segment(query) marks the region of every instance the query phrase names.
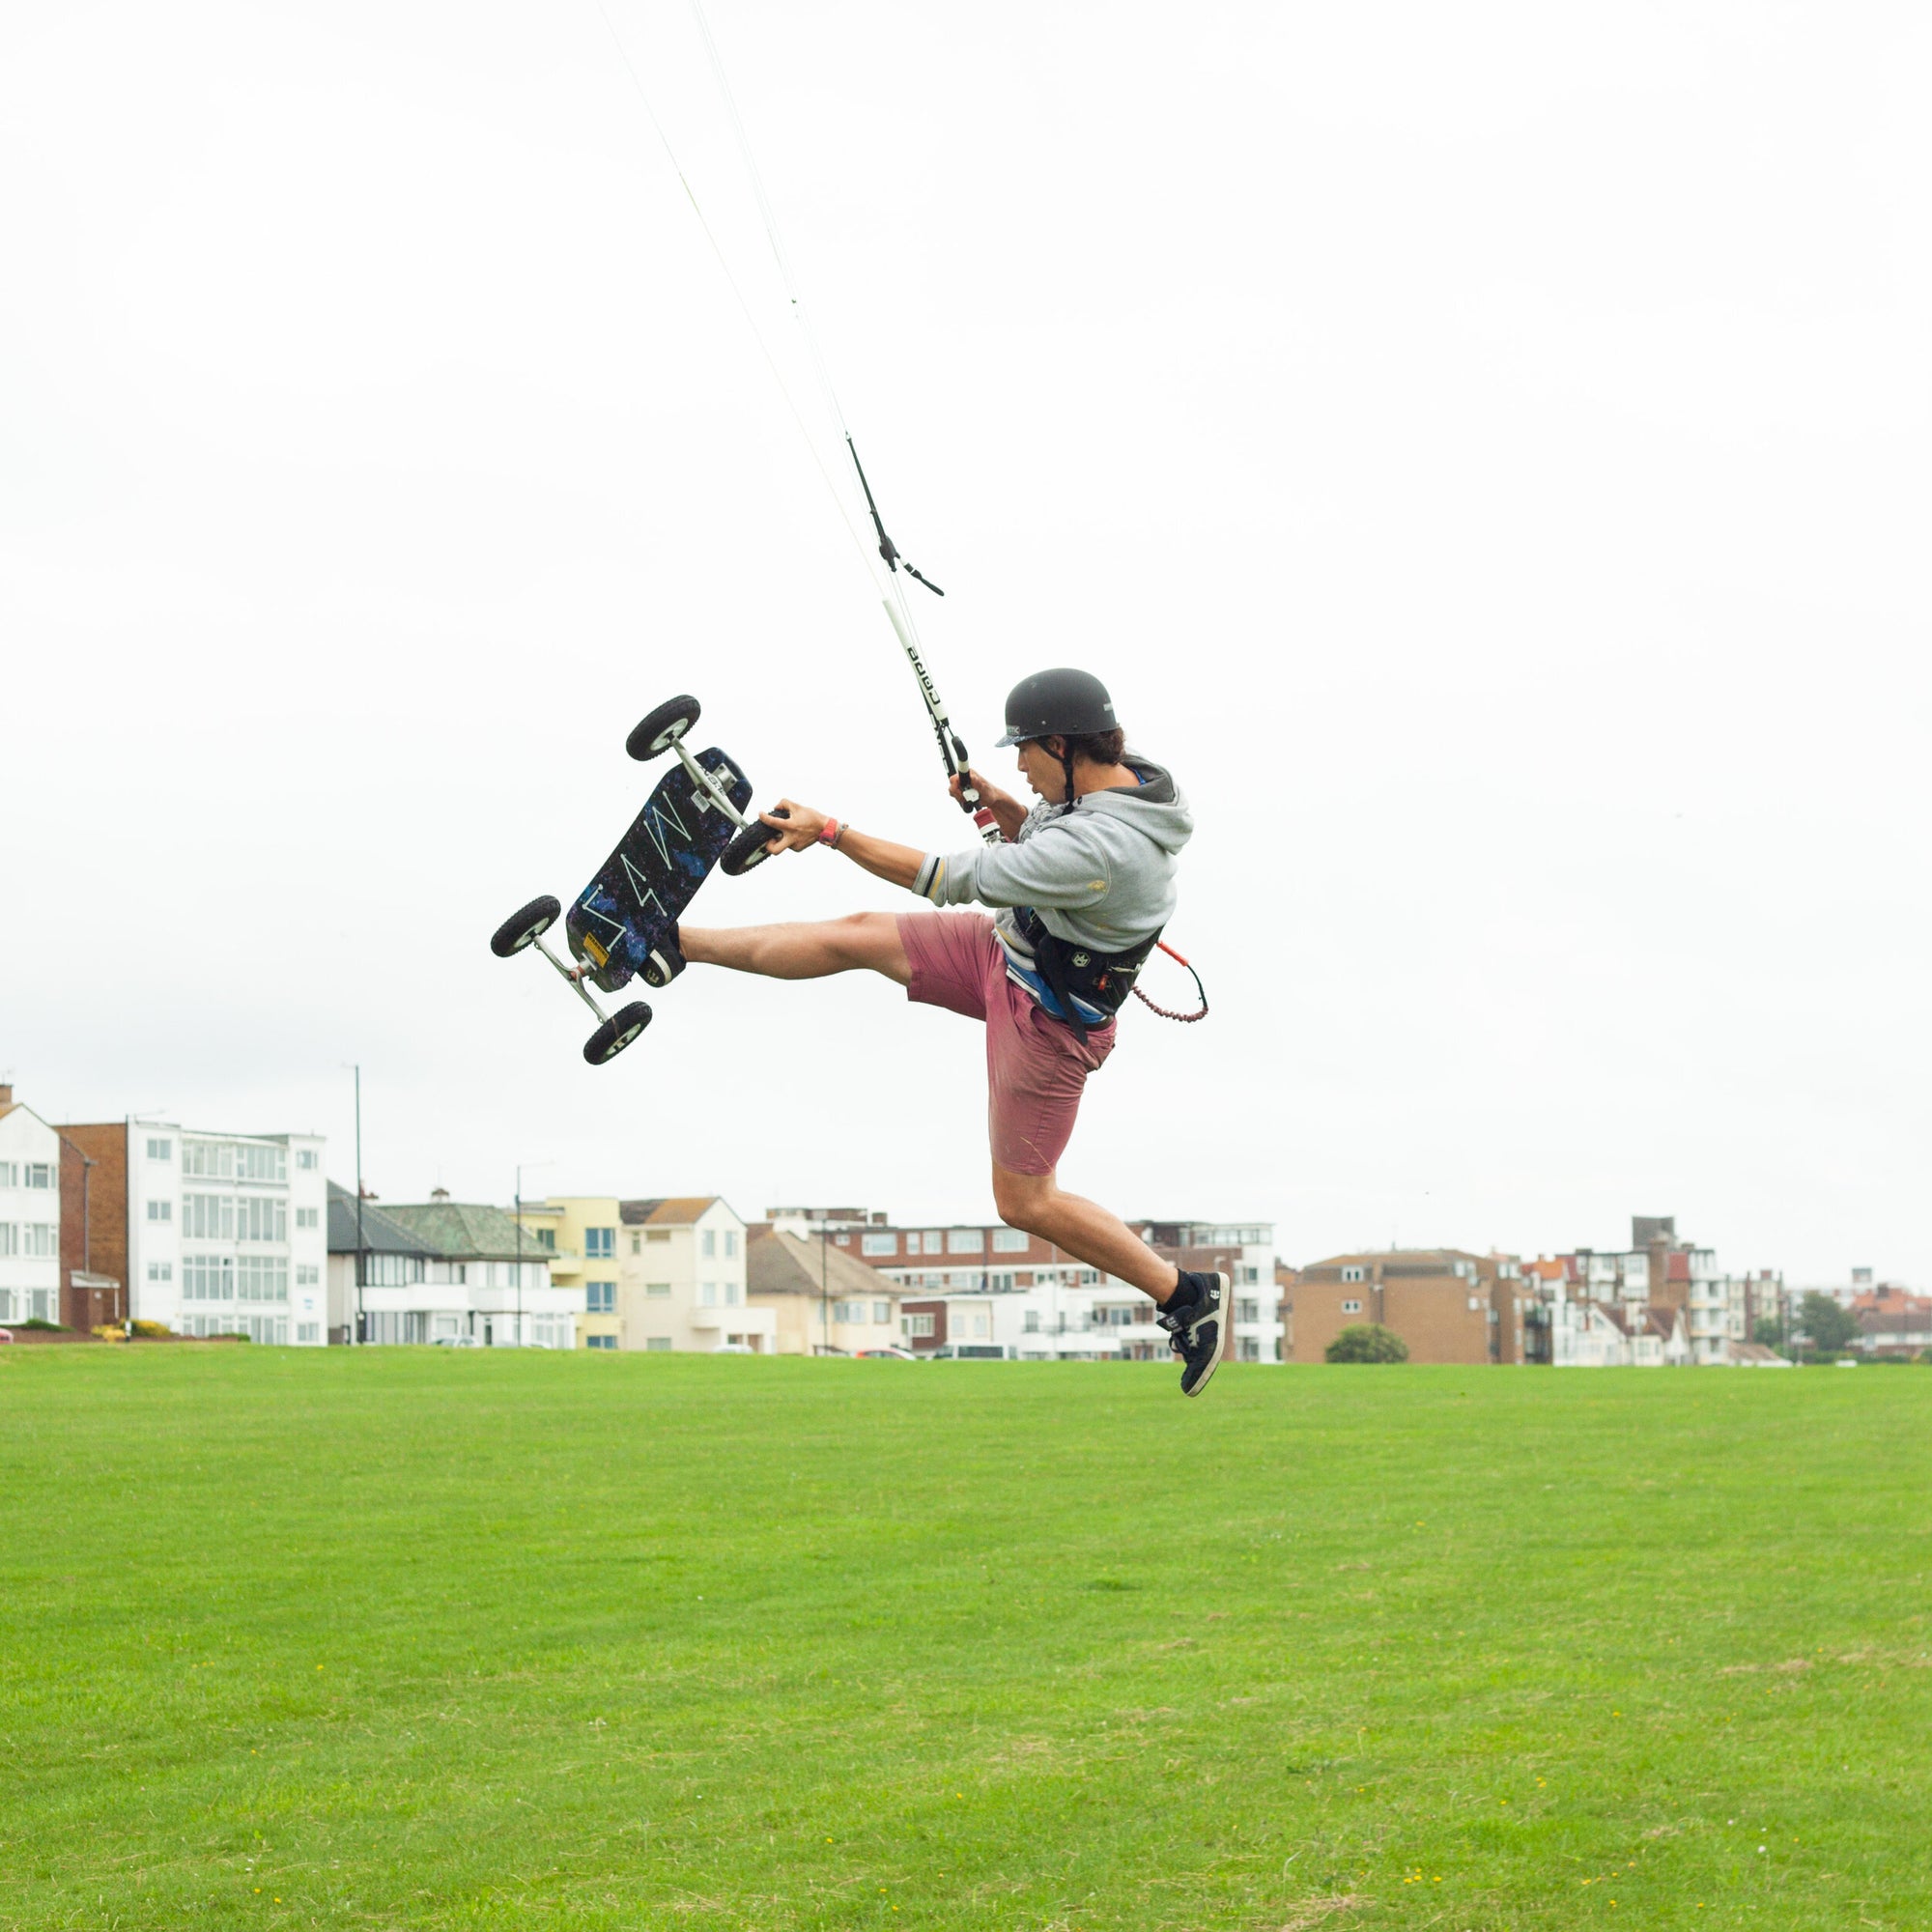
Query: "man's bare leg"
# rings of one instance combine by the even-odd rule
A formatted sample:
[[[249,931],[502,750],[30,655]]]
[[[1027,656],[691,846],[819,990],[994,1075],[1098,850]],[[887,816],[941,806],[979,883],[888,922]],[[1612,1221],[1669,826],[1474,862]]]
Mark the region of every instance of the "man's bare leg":
[[[1117,1217],[1090,1200],[1060,1190],[1055,1175],[1026,1176],[995,1164],[992,1171],[995,1207],[1005,1222],[1056,1244],[1072,1258],[1130,1284],[1163,1305],[1179,1285],[1179,1268],[1160,1258]]]
[[[805,980],[854,970],[872,970],[904,986],[912,974],[895,915],[871,911],[826,922],[780,923],[741,928],[704,929],[681,924],[676,937],[688,963],[704,963],[778,979]]]

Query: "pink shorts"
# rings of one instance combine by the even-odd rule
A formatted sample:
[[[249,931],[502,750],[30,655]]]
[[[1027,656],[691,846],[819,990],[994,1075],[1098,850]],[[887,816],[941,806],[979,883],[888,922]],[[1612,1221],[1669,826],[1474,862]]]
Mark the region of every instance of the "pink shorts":
[[[989,1133],[993,1162],[1010,1171],[1037,1177],[1053,1173],[1070,1136],[1087,1075],[1098,1069],[1113,1049],[1117,1023],[1091,1030],[1085,1047],[1071,1028],[1049,1017],[1024,988],[1008,977],[1006,954],[987,915],[937,911],[897,915],[897,929],[911,968],[908,998],[985,1021],[989,1095]]]

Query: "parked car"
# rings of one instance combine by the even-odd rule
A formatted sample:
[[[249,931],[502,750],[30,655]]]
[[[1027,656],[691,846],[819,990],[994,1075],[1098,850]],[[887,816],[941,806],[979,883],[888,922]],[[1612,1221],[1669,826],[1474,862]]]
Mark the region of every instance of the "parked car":
[[[893,1346],[878,1349],[863,1350],[856,1351],[859,1359],[882,1359],[916,1360],[920,1358],[912,1351],[899,1347]]]
[[[434,1346],[445,1348],[471,1349],[480,1348],[484,1345],[475,1336],[438,1337]]]
[[[978,1344],[952,1344],[949,1343],[932,1351],[930,1359],[982,1359],[1001,1360],[1007,1358],[1007,1350],[999,1345]]]

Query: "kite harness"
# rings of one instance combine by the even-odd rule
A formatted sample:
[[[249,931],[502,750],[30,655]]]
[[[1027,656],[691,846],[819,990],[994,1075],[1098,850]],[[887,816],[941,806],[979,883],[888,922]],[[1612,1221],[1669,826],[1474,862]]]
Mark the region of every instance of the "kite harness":
[[[914,674],[950,780],[958,781],[957,800],[988,845],[1003,841],[999,825],[972,779],[968,750],[953,725],[921,653],[914,619],[899,581],[902,573],[939,597],[946,593],[905,558],[888,533],[806,311],[702,0],[690,0],[690,11],[711,66],[793,315],[810,355],[825,403],[852,460],[887,575],[881,584],[883,606]],[[1189,1023],[1207,1016],[1208,1003],[1198,971],[1156,934],[1126,953],[1103,954],[1057,939],[1029,908],[1020,912],[1039,928],[1034,943],[1042,977],[1060,999],[1083,1040],[1087,1031],[1063,987],[1112,1015],[1130,991],[1161,1017]],[[840,516],[864,555],[864,542],[750,303],[697,199],[605,1],[594,0],[626,72],[799,428]],[[1142,965],[1156,948],[1187,970],[1194,980],[1201,1006],[1195,1012],[1176,1012],[1154,1003],[1135,983]],[[1073,803],[1068,760],[1068,807]]]

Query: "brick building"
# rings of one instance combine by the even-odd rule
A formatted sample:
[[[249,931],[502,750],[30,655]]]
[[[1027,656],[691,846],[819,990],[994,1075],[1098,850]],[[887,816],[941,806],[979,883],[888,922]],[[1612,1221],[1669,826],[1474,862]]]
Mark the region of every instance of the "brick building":
[[[1373,1322],[1390,1329],[1407,1345],[1412,1362],[1471,1364],[1526,1360],[1527,1303],[1535,1298],[1511,1257],[1481,1257],[1458,1250],[1395,1250],[1340,1255],[1303,1266],[1292,1292],[1292,1361],[1321,1363],[1327,1348],[1346,1326]],[[1508,1354],[1503,1353],[1504,1305],[1508,1307]]]
[[[55,1129],[60,1137],[61,1216],[60,1220],[61,1322],[83,1332],[106,1323],[125,1321],[129,1313],[127,1159],[127,1137],[124,1122],[104,1125],[65,1125]]]

